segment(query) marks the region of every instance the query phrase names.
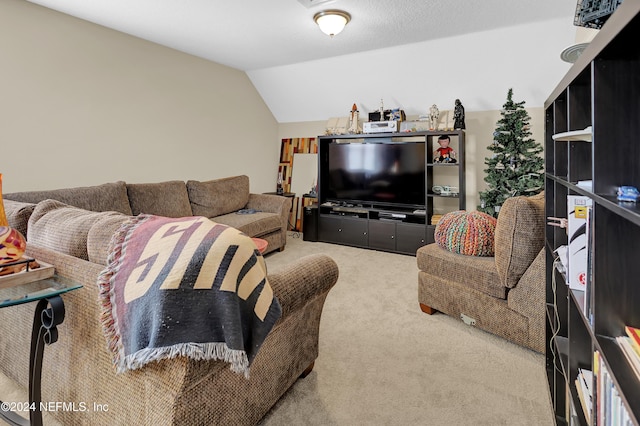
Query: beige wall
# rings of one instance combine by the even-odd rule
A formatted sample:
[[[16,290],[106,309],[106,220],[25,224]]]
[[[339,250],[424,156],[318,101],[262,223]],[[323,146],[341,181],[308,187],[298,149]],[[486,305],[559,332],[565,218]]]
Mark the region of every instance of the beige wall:
[[[278,151],[275,147],[278,135],[277,123],[245,73],[83,21],[21,0],[1,0],[0,5],[0,172],[4,174],[4,192],[91,185],[110,181],[149,182],[173,179],[208,179],[239,174],[249,174],[253,192],[273,190],[277,173]]]
[[[501,117],[499,109],[490,111],[482,111],[466,112],[466,192],[466,205],[468,210],[475,210],[479,202],[478,192],[486,189],[487,185],[484,180],[485,158],[494,154],[486,148],[492,143],[497,122]],[[278,135],[279,139],[290,138],[312,137],[324,134],[326,121],[313,122],[289,123],[283,123],[279,125]],[[543,146],[544,128],[544,113],[543,108],[528,108],[527,110],[531,118],[532,138]]]

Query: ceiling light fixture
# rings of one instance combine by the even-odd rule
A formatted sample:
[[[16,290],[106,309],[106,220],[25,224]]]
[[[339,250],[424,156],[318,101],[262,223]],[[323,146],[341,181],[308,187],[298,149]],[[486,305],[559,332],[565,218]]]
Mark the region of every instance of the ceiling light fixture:
[[[332,37],[342,31],[351,18],[351,16],[346,12],[338,10],[327,10],[319,12],[314,16],[314,20],[317,24],[322,32]]]

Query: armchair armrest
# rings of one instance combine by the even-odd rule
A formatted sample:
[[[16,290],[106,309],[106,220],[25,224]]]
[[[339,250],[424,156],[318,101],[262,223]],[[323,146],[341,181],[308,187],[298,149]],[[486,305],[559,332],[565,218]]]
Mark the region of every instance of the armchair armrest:
[[[510,289],[508,295],[507,300],[509,308],[523,315],[528,318],[529,330],[529,347],[539,352],[543,353],[545,344],[545,323],[546,319],[545,302],[545,270],[546,256],[545,249],[542,248],[532,263],[514,288]]]
[[[329,256],[318,254],[304,257],[268,275],[269,282],[281,305],[283,318],[305,305],[310,299],[328,292],[336,284],[339,274],[337,264]]]

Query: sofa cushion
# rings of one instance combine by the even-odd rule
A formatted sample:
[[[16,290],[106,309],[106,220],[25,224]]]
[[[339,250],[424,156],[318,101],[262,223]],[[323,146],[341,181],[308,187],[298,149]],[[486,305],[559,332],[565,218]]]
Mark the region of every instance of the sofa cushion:
[[[185,183],[178,180],[155,183],[126,184],[130,204],[133,215],[138,215],[142,213],[175,218],[193,216]]]
[[[231,213],[244,208],[247,204],[249,200],[249,179],[247,175],[238,176],[201,182],[192,180],[187,181],[187,187],[193,215],[211,218],[226,214]]]
[[[417,263],[420,270],[430,275],[436,276],[443,280],[456,283],[462,283],[466,286],[496,298],[505,299],[508,290],[500,282],[493,257],[467,256],[450,252],[444,249],[437,244],[429,244],[417,250]]]
[[[454,211],[444,215],[436,225],[434,237],[436,243],[443,248],[455,253],[472,256],[494,256],[494,236],[496,223],[496,219],[484,213],[477,211]]]
[[[107,260],[109,252],[111,238],[120,228],[124,223],[130,220],[133,216],[119,215],[107,215],[98,218],[90,228],[87,237],[87,246],[88,260],[95,263],[107,266]]]
[[[10,200],[3,200],[4,207],[9,226],[19,231],[23,236],[27,236],[28,221],[36,205],[36,204],[22,202]]]
[[[232,227],[238,229],[250,237],[260,237],[276,231],[281,231],[282,226],[281,222],[280,215],[272,213],[260,212],[250,214],[243,214],[231,213],[211,218],[215,222],[227,225]]]
[[[88,210],[100,212],[105,211],[116,211],[127,215],[131,215],[131,211],[125,182],[120,181],[95,186],[39,191],[33,191],[5,194],[3,198],[30,203],[38,203],[44,200],[51,199],[56,200],[68,205]]]
[[[529,197],[520,196],[507,199],[503,204],[499,213],[495,234],[495,256],[498,273],[502,282],[506,287],[513,288],[518,282],[526,270],[531,264],[544,244],[545,219],[544,214],[544,198],[537,196]]]
[[[87,240],[90,229],[97,222],[107,216],[128,217],[118,212],[94,212],[70,206],[55,200],[46,200],[37,204],[29,220],[27,232],[28,243],[83,259],[88,260]]]

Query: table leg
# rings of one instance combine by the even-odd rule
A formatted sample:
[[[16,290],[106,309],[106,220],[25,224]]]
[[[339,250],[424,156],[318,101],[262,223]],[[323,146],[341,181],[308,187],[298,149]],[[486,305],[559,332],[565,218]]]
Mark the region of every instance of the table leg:
[[[8,424],[12,426],[29,426],[29,420],[12,411],[5,411],[3,408],[0,412],[0,417]]]
[[[65,314],[64,305],[61,296],[54,296],[50,298],[39,300],[35,310],[32,330],[31,341],[29,371],[29,420],[14,412],[5,410],[6,403],[0,402],[3,408],[0,412],[0,417],[12,426],[42,426],[42,413],[40,408],[41,398],[41,376],[44,347],[57,341],[58,337],[57,326],[63,322]]]
[[[42,363],[45,344],[49,345],[56,342],[58,338],[58,333],[57,326],[63,322],[65,315],[64,303],[59,295],[54,297],[40,300],[37,305],[34,315],[31,344],[29,372],[30,379],[29,388],[29,402],[34,404],[34,409],[30,411],[30,426],[42,426],[42,413],[40,409],[41,397],[41,381]]]

